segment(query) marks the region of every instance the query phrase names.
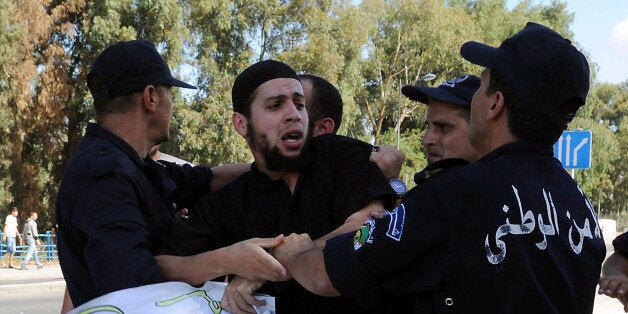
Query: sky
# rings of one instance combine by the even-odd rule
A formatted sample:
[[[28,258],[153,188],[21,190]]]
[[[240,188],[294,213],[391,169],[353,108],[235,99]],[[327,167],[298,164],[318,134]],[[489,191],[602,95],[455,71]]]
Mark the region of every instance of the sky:
[[[590,56],[590,61],[598,65],[597,81],[618,84],[628,80],[628,0],[560,0],[567,4],[567,11],[574,14],[574,20],[571,27],[574,36],[573,40],[579,44]],[[551,0],[532,0],[533,4],[550,4]],[[508,8],[514,7],[520,0],[507,0]]]

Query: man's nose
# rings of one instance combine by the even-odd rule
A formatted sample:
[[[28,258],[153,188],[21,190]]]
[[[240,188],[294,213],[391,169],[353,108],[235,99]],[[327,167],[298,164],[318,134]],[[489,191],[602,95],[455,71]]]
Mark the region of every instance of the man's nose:
[[[289,106],[287,106],[286,118],[286,122],[296,122],[301,120],[301,116],[303,111],[305,110],[299,110],[294,102],[291,101]]]
[[[430,129],[428,127],[428,129],[424,135],[423,137],[422,144],[425,147],[427,147],[435,144],[436,137]]]

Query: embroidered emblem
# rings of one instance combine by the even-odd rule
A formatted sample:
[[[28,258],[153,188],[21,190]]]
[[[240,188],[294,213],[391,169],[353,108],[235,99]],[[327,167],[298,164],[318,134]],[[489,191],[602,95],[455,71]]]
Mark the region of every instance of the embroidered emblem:
[[[446,81],[441,84],[441,86],[447,86],[452,88],[456,87],[454,86],[470,77],[469,76],[468,73],[466,76],[460,77],[455,78],[449,81]]]
[[[403,232],[403,228],[405,220],[405,205],[401,203],[394,211],[389,214],[390,218],[389,226],[386,235],[392,239],[399,242],[401,239]]]
[[[354,245],[354,250],[358,250],[360,248],[366,243],[372,243],[372,234],[375,227],[375,222],[373,218],[371,218],[365,222],[355,234],[353,239]]]

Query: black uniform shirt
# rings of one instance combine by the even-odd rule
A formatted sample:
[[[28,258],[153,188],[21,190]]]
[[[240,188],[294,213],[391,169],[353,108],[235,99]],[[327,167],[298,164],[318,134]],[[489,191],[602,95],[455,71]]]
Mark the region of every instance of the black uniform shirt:
[[[414,301],[414,313],[591,313],[602,261],[605,256],[605,247],[592,205],[579,187],[552,155],[552,146],[521,143],[512,143],[499,148],[473,164],[448,170],[411,190],[399,207],[383,219],[371,219],[356,233],[348,233],[328,240],[324,252],[325,266],[333,285],[342,295],[356,298],[361,304],[367,306],[385,291]]]
[[[628,257],[628,232],[624,232],[615,238],[612,243],[615,251],[617,251],[623,255]]]
[[[173,215],[167,210],[166,203],[178,199],[175,184],[161,172],[162,168],[150,159],[142,160],[131,146],[110,131],[90,123],[83,138],[66,168],[57,197],[56,211],[58,230],[57,235],[60,263],[73,304],[78,306],[94,298],[112,291],[160,282],[162,278],[153,256],[161,251],[167,244],[169,248],[174,247],[172,233]],[[178,179],[196,182],[207,190],[195,186],[196,193],[207,193],[212,176],[210,169],[201,167],[181,169],[178,173]]]
[[[309,147],[312,153],[311,161],[305,170],[301,171],[293,194],[282,179],[272,180],[253,165],[252,169],[227,185],[221,190],[201,200],[190,217],[182,224],[178,224],[177,238],[187,254],[193,254],[230,245],[254,237],[274,237],[280,234],[307,233],[315,240],[342,225],[348,216],[363,207],[371,200],[383,198],[386,204],[391,205],[395,195],[388,182],[377,166],[368,160],[373,146],[350,138],[330,135],[322,135],[312,139]],[[293,281],[286,283],[279,283],[270,290],[262,290],[276,296],[277,313],[356,313],[361,312],[357,306],[345,298],[325,298],[312,294]]]

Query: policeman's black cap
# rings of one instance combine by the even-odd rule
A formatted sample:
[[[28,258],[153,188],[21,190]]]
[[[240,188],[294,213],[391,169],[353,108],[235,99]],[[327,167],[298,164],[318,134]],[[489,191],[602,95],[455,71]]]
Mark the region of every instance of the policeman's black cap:
[[[91,82],[90,77],[96,75],[100,76],[100,82],[89,87],[94,99],[107,99],[130,94],[141,91],[148,85],[158,86],[162,85],[196,89],[196,87],[174,78],[166,62],[156,49],[153,43],[141,40],[134,40],[130,41],[121,41],[110,46],[100,53],[94,62],[88,75],[88,86]]]
[[[292,78],[299,80],[297,73],[289,66],[285,63],[273,60],[264,60],[256,63],[248,67],[236,77],[232,89],[232,98],[233,108],[235,112],[243,113],[251,94],[262,84],[273,79],[282,78]]]
[[[524,29],[507,39],[497,48],[473,41],[465,43],[460,50],[462,57],[475,64],[497,70],[505,79],[510,88],[523,100],[527,101],[533,109],[553,123],[566,127],[576,113],[577,108],[585,103],[589,87],[589,67],[585,56],[572,45],[570,41],[551,29],[539,24],[528,22]],[[563,104],[567,101],[575,101],[578,107],[574,107],[565,112]]]
[[[428,104],[428,97],[436,99],[440,101],[459,105],[461,106],[470,107],[472,98],[474,94],[480,86],[480,78],[473,75],[467,74],[442,83],[436,88],[432,87],[407,85],[402,87],[402,93],[410,99],[423,103]]]

